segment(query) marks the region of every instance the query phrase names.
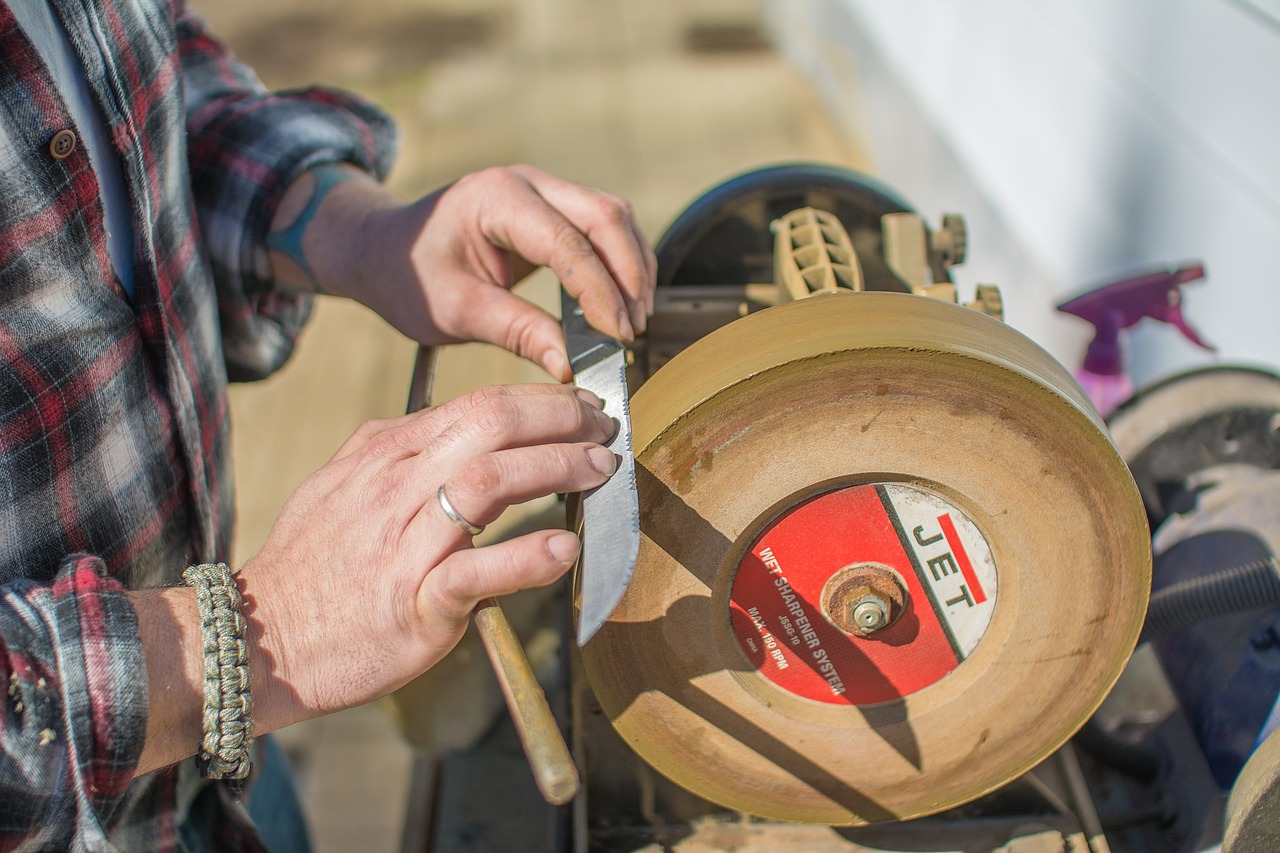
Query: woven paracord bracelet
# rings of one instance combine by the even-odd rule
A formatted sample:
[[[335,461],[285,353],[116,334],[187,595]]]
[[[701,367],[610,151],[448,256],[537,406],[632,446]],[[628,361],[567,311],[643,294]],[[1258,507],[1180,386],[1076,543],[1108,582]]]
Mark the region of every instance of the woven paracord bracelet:
[[[203,775],[211,779],[242,780],[247,777],[251,766],[250,754],[253,741],[252,700],[245,622],[241,613],[241,596],[233,574],[225,563],[192,565],[183,572],[183,582],[195,589],[200,618],[204,679],[204,700],[199,761]]]

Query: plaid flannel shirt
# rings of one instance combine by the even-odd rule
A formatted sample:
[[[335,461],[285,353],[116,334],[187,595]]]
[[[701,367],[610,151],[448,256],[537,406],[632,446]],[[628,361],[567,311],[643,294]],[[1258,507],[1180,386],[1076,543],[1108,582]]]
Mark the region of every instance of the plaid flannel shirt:
[[[61,160],[50,149],[57,131],[77,128],[49,73],[5,3],[0,1],[0,667],[7,694],[0,697],[0,849],[257,849],[258,842],[241,809],[195,773],[193,762],[134,779],[146,727],[148,693],[135,618],[124,589],[175,583],[190,562],[227,560],[233,514],[226,382],[267,375],[284,362],[309,311],[308,298],[275,289],[263,243],[282,189],[303,169],[325,162],[349,161],[381,177],[389,166],[394,139],[386,116],[354,97],[321,88],[272,95],[176,0],[50,0],[79,56],[123,171],[133,217],[135,298],[127,299],[108,257],[97,179],[82,144]],[[194,826],[207,830],[203,841],[180,837]]]

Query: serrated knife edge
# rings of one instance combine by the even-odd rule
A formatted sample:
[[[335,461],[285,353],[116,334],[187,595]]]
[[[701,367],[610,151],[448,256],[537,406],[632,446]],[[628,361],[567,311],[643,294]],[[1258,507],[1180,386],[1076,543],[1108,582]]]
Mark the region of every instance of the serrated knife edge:
[[[579,572],[580,605],[577,637],[579,645],[585,644],[607,620],[624,595],[633,573],[639,547],[639,512],[626,377],[625,349],[621,343],[587,326],[576,301],[565,292],[562,297],[565,337],[576,385],[596,394],[604,403],[604,412],[616,420],[618,430],[607,445],[618,459],[618,468],[606,483],[584,494],[582,509],[583,519],[583,540]]]

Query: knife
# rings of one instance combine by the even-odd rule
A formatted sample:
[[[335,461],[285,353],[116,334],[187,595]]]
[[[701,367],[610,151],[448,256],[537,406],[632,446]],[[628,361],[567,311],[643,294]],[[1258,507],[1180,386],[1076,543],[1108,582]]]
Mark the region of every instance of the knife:
[[[614,419],[618,428],[607,446],[618,459],[618,468],[606,483],[584,494],[582,548],[579,564],[580,607],[577,640],[582,647],[605,623],[625,593],[634,570],[639,547],[639,513],[626,376],[626,352],[623,343],[589,326],[578,301],[562,288],[562,324],[575,384],[597,395],[604,403],[604,412]]]

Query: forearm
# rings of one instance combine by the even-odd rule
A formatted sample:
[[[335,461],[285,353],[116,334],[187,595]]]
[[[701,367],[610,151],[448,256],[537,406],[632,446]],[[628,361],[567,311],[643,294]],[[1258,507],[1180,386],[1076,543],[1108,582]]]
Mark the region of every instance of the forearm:
[[[302,292],[322,292],[349,297],[369,304],[376,300],[370,295],[383,265],[391,260],[388,242],[394,235],[387,230],[388,213],[404,206],[397,198],[360,169],[344,164],[331,164],[303,172],[288,186],[272,219],[267,244],[274,277],[281,284]]]
[[[200,621],[194,590],[185,586],[128,593],[137,617],[147,673],[149,713],[146,740],[134,775],[140,775],[165,767],[196,754],[201,739],[204,692]],[[237,575],[244,601],[242,611],[245,618],[253,701],[254,734],[264,734],[306,717],[283,675],[283,644],[286,639],[282,615],[271,614],[270,606],[255,596],[242,575]]]
[[[147,673],[149,716],[145,743],[135,774],[141,775],[177,762],[195,753],[201,734],[202,683],[199,620],[193,591],[185,587],[131,592],[129,596],[136,613]]]

